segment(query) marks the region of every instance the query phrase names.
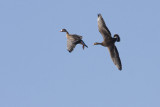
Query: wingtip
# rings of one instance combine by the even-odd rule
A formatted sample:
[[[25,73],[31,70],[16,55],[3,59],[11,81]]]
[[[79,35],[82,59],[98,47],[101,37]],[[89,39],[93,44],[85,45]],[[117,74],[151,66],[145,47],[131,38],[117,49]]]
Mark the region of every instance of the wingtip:
[[[68,50],[69,53],[73,52],[69,50]]]
[[[117,68],[121,71],[122,69],[122,67]]]

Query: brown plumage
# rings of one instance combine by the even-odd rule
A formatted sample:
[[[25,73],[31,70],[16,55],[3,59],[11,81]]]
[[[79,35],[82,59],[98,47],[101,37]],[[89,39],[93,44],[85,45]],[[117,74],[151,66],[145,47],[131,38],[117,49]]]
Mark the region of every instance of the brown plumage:
[[[88,47],[84,42],[82,39],[82,36],[80,36],[76,34],[69,34],[67,30],[65,29],[63,29],[59,32],[66,32],[67,42],[67,50],[70,52],[72,52],[76,45],[79,44],[83,45],[83,50],[85,46],[86,47],[88,48]]]
[[[108,48],[110,55],[112,60],[119,70],[122,70],[121,60],[120,59],[118,51],[115,45],[116,40],[118,42],[120,42],[120,38],[118,34],[115,34],[113,38],[111,35],[111,34],[104,21],[101,14],[98,14],[98,27],[99,31],[101,34],[104,40],[102,43],[94,43],[94,45],[101,45]]]

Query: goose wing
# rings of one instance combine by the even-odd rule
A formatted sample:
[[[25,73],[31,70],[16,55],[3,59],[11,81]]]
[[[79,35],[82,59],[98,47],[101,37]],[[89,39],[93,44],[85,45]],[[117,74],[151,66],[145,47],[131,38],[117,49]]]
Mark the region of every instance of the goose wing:
[[[105,23],[105,21],[104,21],[102,16],[100,15],[102,14],[98,14],[98,21],[97,19],[98,23],[98,27],[99,31],[103,37],[103,39],[110,38],[111,38],[111,34]]]
[[[110,53],[111,58],[112,60],[119,70],[122,70],[121,60],[120,59],[118,51],[115,45],[114,44],[110,46],[109,45],[108,49]]]
[[[67,50],[70,52],[72,52],[75,47],[81,40],[82,36],[74,35],[69,35],[71,36],[67,37]]]

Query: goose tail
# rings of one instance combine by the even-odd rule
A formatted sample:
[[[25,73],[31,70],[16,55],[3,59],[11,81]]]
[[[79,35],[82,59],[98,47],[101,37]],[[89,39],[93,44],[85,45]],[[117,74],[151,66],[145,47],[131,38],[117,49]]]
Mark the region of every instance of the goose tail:
[[[83,50],[85,46],[86,47],[88,48],[88,46],[83,42],[85,41],[81,40],[81,44],[83,45]]]

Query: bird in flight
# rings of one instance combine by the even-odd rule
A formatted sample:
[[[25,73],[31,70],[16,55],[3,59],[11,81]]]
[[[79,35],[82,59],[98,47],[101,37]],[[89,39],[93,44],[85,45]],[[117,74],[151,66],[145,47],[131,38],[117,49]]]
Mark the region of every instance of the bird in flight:
[[[75,47],[77,44],[81,44],[84,50],[84,47],[87,47],[88,49],[88,47],[84,42],[82,39],[82,36],[75,34],[69,34],[67,30],[65,29],[63,29],[59,32],[66,32],[67,42],[67,50],[70,52],[72,52]]]
[[[101,45],[108,48],[111,58],[113,62],[117,67],[119,70],[122,70],[122,66],[118,51],[115,45],[115,42],[120,42],[120,38],[118,34],[114,34],[114,36],[112,37],[110,32],[105,23],[103,18],[101,14],[98,14],[98,21],[97,19],[98,23],[98,27],[99,31],[101,34],[103,38],[103,42],[101,43],[97,43],[99,42],[94,43],[94,45]]]

